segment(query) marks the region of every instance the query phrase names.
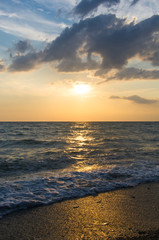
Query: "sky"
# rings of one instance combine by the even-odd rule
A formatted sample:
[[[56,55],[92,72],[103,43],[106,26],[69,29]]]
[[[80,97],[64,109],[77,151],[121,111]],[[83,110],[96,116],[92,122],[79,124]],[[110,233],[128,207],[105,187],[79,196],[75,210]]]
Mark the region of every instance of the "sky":
[[[0,2],[0,121],[159,121],[159,0],[153,0],[6,0]]]

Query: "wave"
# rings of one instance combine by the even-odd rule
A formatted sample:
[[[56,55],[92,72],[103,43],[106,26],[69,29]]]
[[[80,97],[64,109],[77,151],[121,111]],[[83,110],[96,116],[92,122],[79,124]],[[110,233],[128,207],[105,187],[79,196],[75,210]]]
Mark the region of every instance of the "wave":
[[[117,166],[107,169],[98,169],[91,171],[76,171],[62,172],[59,174],[48,173],[38,174],[26,176],[20,180],[4,181],[6,180],[1,181],[0,188],[0,217],[1,217],[11,212],[21,209],[25,209],[34,206],[43,205],[52,203],[68,199],[80,197],[88,195],[92,195],[121,188],[136,186],[140,183],[148,182],[159,181],[159,166],[148,162],[143,162],[141,163],[134,163],[129,166]]]
[[[37,146],[49,147],[49,146],[51,147],[57,144],[63,145],[61,144],[68,144],[64,141],[58,140],[51,141],[53,140],[46,141],[48,140],[43,140],[27,139],[23,139],[21,140],[1,140],[0,142],[0,146],[1,148],[12,147],[18,148],[21,147],[39,147]]]
[[[9,176],[13,176],[18,175],[20,176],[24,174],[35,173],[43,171],[49,171],[63,169],[67,168],[76,162],[76,159],[72,157],[71,158],[64,154],[60,154],[52,151],[44,153],[41,153],[41,159],[40,156],[35,159],[31,159],[16,157],[16,159],[12,159],[8,160],[7,158],[0,159],[0,178]],[[46,155],[44,159],[42,155]]]

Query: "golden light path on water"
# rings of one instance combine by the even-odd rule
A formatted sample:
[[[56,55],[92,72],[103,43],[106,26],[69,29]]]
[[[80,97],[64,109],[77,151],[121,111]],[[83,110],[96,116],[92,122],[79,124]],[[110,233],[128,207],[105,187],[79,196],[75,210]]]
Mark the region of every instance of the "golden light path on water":
[[[94,137],[90,135],[90,130],[88,130],[86,124],[88,123],[77,123],[76,125],[72,127],[71,135],[69,137],[68,135],[67,141],[69,144],[69,146],[67,150],[72,156],[73,158],[77,160],[77,164],[73,165],[77,172],[78,171],[91,171],[94,169],[100,168],[99,167],[99,166],[95,164],[89,164],[89,157],[88,157],[92,150],[91,146],[93,146],[94,142]]]

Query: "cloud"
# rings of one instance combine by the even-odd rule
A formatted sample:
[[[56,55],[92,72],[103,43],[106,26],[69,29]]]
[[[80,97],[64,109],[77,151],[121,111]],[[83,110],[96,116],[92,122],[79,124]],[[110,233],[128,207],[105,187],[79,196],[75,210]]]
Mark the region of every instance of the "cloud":
[[[94,11],[97,10],[98,7],[103,4],[108,8],[110,8],[115,5],[120,4],[121,0],[81,0],[78,4],[74,9],[74,13],[82,17],[84,17]],[[135,4],[140,0],[132,0],[130,6],[136,5]]]
[[[27,71],[36,68],[36,66],[40,64],[40,56],[41,52],[37,53],[36,51],[28,40],[21,40],[14,44],[14,45],[12,49],[9,49],[10,55],[12,62],[10,66],[8,68],[9,71]]]
[[[38,41],[52,41],[57,35],[57,33],[53,34],[47,33],[45,31],[41,31],[41,29],[37,29],[41,27],[35,28],[37,27],[31,27],[31,24],[27,24],[23,22],[16,22],[8,20],[4,20],[6,21],[1,21],[0,28],[0,30],[6,33],[12,34],[12,35],[21,37],[22,38]],[[40,23],[39,24],[40,26]]]
[[[75,14],[77,14],[83,17],[87,15],[89,13],[96,9],[99,5],[104,4],[108,7],[111,7],[112,6],[120,3],[120,0],[97,0],[99,1],[95,0],[81,0],[79,3],[74,9]]]
[[[121,97],[113,95],[114,96],[110,96],[110,99],[123,99]]]
[[[138,3],[140,1],[138,0],[133,0],[130,6],[132,6]]]
[[[30,52],[25,55],[16,56],[11,59],[13,59],[12,62],[13,63],[9,66],[8,70],[12,72],[18,71],[16,72],[25,71],[31,70],[37,67],[40,63],[39,61],[40,57],[40,53]]]
[[[112,96],[111,95],[110,99],[122,99],[131,101],[138,104],[151,104],[159,102],[157,101],[159,100],[154,100],[141,97],[137,95],[131,95],[133,96],[126,97]]]
[[[16,45],[15,43],[15,48],[19,53],[23,53],[29,50],[33,50],[33,48],[30,42],[26,40],[24,41],[20,40]]]
[[[11,13],[0,10],[0,16],[2,16],[10,18],[15,18],[20,19],[20,16],[19,15],[15,13]]]
[[[34,51],[34,49],[30,42],[27,40],[21,40],[14,44],[14,47],[10,50],[12,54],[14,51],[18,56],[27,52]]]
[[[76,4],[76,0],[53,0],[55,1],[51,0],[33,0],[42,6],[43,7],[49,10],[51,10],[49,9],[53,10],[61,8],[68,8],[66,9],[70,8]]]
[[[159,70],[147,70],[135,68],[127,68],[123,69],[116,74],[114,75],[116,76],[110,77],[105,81],[118,80],[136,80],[141,79],[145,80],[150,79],[155,80],[159,80]]]
[[[45,14],[38,11],[35,7],[35,3],[17,4],[12,4],[8,5],[4,0],[4,4],[0,2],[0,30],[6,33],[12,34],[12,35],[32,40],[41,41],[51,41],[57,37],[60,32],[67,26],[64,22],[60,22],[55,19],[51,18],[51,20],[45,12]]]
[[[76,65],[77,59],[80,63],[84,62],[83,69],[90,69],[90,58],[92,61],[92,54],[100,56],[100,62],[98,56],[96,59],[96,67],[100,69],[110,70],[114,68],[119,69],[128,63],[128,60],[136,55],[138,55],[142,58],[149,61],[154,63],[154,62],[157,57],[155,54],[157,54],[159,47],[158,41],[154,46],[154,38],[153,34],[157,31],[159,31],[159,16],[154,16],[141,22],[137,24],[133,22],[127,24],[125,19],[120,19],[112,14],[107,15],[100,15],[93,18],[89,18],[85,20],[81,20],[79,23],[75,24],[70,28],[66,28],[58,38],[49,45],[47,47],[42,54],[44,55],[43,60],[44,62],[57,60],[62,62],[63,66],[67,60],[70,64],[67,63],[67,71],[72,71],[73,66]],[[57,67],[60,72],[66,69],[61,69],[61,63]],[[79,71],[81,71],[81,64],[79,64]],[[82,53],[84,58],[79,54]],[[155,55],[155,59],[153,55]],[[78,71],[77,66],[76,69]]]
[[[0,60],[0,72],[6,71],[5,70],[6,68],[2,60]]]
[[[75,71],[92,70],[92,69],[96,70],[96,75],[100,76],[100,73],[104,71],[108,72],[113,69],[117,69],[118,71],[122,68],[127,65],[129,59],[138,55],[143,61],[148,61],[154,65],[159,65],[159,41],[157,41],[157,35],[159,31],[159,14],[138,23],[133,22],[127,23],[125,19],[118,18],[113,14],[109,14],[107,15],[102,15],[92,18],[88,18],[72,25],[72,27],[64,29],[60,36],[46,46],[45,49],[38,54],[36,53],[25,57],[27,61],[23,61],[24,65],[27,62],[27,70],[34,68],[37,64],[53,62],[56,62],[58,71],[71,72]],[[20,70],[20,68],[14,68],[12,63],[12,71]],[[20,61],[18,59],[14,59],[14,62]],[[28,64],[29,59],[33,64]],[[22,69],[26,68],[21,65]],[[144,75],[143,71],[140,75]]]

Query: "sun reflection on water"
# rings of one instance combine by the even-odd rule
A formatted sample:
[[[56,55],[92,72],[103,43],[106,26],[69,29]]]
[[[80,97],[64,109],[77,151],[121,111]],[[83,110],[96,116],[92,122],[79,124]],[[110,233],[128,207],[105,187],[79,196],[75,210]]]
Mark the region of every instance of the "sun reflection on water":
[[[90,134],[92,134],[92,132],[89,128],[89,125],[86,123],[76,123],[76,124],[72,126],[70,133],[67,138],[68,147],[67,150],[68,153],[70,158],[74,159],[76,162],[73,166],[73,168],[77,171],[92,171],[92,170],[97,168],[97,164],[93,164],[92,159],[90,156],[94,142],[94,137]]]
[[[79,124],[76,124],[76,125],[72,127],[70,134],[67,139],[67,142],[72,145],[73,148],[76,148],[82,146],[85,148],[92,143],[94,138],[91,135],[90,137],[90,132],[87,128],[87,127],[86,123],[81,124],[83,125]]]
[[[79,135],[74,138],[74,139],[77,144],[81,146],[83,146],[88,139],[88,138],[85,137],[81,135]]]

